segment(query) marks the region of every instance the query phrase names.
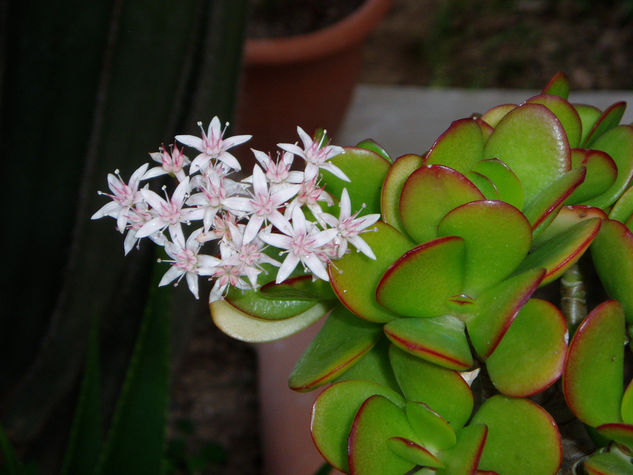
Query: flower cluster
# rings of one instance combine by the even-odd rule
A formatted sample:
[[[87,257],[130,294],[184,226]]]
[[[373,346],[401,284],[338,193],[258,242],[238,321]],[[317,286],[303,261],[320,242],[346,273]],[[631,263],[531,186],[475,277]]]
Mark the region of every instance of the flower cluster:
[[[111,193],[99,193],[112,199],[91,217],[115,217],[118,231],[125,234],[124,251],[128,254],[142,238],[148,238],[164,248],[170,259],[163,260],[171,265],[158,285],[177,284],[184,277],[192,294],[198,299],[198,277],[205,276],[215,281],[209,297],[210,302],[224,298],[230,287],[241,289],[256,289],[265,263],[278,267],[276,282],[280,283],[289,277],[299,263],[316,277],[328,281],[327,263],[346,254],[349,244],[371,258],[375,256],[360,234],[379,219],[378,213],[358,217],[359,212],[352,213],[349,195],[344,188],[338,203],[338,217],[323,210],[334,205],[334,200],[319,183],[319,171],[325,169],[346,182],[350,179],[329,160],[344,151],[341,147],[325,144],[324,139],[314,140],[299,127],[297,128],[302,144],[280,144],[276,156],[252,149],[256,162],[251,175],[241,180],[234,178],[242,166],[229,149],[248,141],[252,136],[244,135],[225,138],[219,118],[214,117],[205,132],[200,122],[201,136],[177,135],[175,141],[198,152],[193,161],[186,157],[184,148],[174,144],[149,155],[158,165],[152,168],[147,162],[134,172],[126,184],[118,170],[107,178]],[[148,180],[170,174],[178,183],[170,196],[165,185],[160,193],[150,190]],[[296,155],[305,161],[304,172],[290,169]],[[201,253],[204,245],[211,242],[217,251],[215,256]],[[285,255],[282,262],[275,260]]]

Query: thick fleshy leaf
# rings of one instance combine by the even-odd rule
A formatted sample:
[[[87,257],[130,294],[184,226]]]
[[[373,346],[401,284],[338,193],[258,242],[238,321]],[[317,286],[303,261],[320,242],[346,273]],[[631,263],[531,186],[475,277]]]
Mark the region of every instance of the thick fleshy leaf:
[[[558,96],[545,93],[528,99],[526,103],[542,104],[556,115],[564,129],[571,147],[577,147],[580,143],[582,126],[580,117],[572,105],[564,98]]]
[[[510,398],[497,394],[485,401],[473,418],[472,424],[485,424],[488,428],[488,434],[479,466],[483,470],[492,470],[501,474],[556,474],[562,461],[562,453],[561,438],[553,418],[542,408],[530,400]]]
[[[616,220],[625,223],[628,221],[633,214],[633,187],[630,187],[618,200],[611,209],[609,213],[609,219]]]
[[[433,451],[445,449],[452,447],[456,442],[456,435],[454,430],[447,421],[434,411],[428,407],[425,403],[408,401],[405,407],[405,412],[410,425],[416,435],[423,445]]]
[[[633,323],[633,274],[633,235],[623,223],[611,220],[605,220],[602,224],[600,231],[594,241],[591,250],[594,266],[607,293],[610,297],[619,300],[623,307],[628,324]]]
[[[377,153],[363,148],[345,147],[345,152],[334,157],[328,161],[338,167],[349,178],[350,182],[344,181],[327,171],[322,171],[325,190],[337,198],[341,196],[344,187],[348,190],[353,210],[359,210],[365,205],[363,213],[380,213],[380,199],[381,187],[390,165],[389,161]]]
[[[486,359],[492,354],[521,308],[529,299],[540,283],[545,274],[545,269],[534,269],[512,277],[485,291],[477,300],[477,310],[474,316],[467,321],[466,326],[472,345],[481,358]]]
[[[543,94],[547,94],[557,96],[567,100],[570,90],[570,85],[569,81],[567,77],[564,73],[559,71],[552,77],[542,91]]]
[[[465,249],[465,270],[463,292],[468,295],[475,296],[485,289],[497,283],[512,273],[512,272],[526,256],[531,246],[532,234],[530,224],[522,213],[514,207],[502,201],[474,201],[456,208],[447,214],[438,225],[438,236],[458,236],[464,239]],[[512,246],[508,246],[507,242],[512,242]]]
[[[390,168],[386,176],[382,186],[381,205],[382,220],[386,223],[391,225],[401,232],[405,232],[400,216],[400,198],[404,185],[410,174],[421,166],[423,161],[423,157],[413,154],[407,154],[397,158]]]
[[[593,218],[581,221],[565,231],[559,233],[549,240],[534,249],[520,265],[517,271],[525,271],[529,269],[540,268],[546,269],[546,274],[540,285],[544,285],[558,278],[572,265],[577,262],[597,236],[603,221],[599,218]]]
[[[557,235],[568,230],[575,225],[583,221],[595,218],[602,220],[608,219],[606,213],[599,208],[582,205],[571,205],[562,207],[556,217],[548,226],[548,227],[533,240],[533,247],[536,248]]]
[[[438,164],[446,166],[458,171],[463,174],[470,170],[474,164],[483,158],[484,139],[480,127],[475,120],[469,118],[454,121],[449,127],[435,142],[426,156],[424,163],[426,165]]]
[[[539,195],[526,206],[524,213],[531,225],[535,236],[547,228],[562,207],[564,202],[583,181],[586,175],[586,169],[582,167],[567,172],[541,191]]]
[[[313,324],[328,312],[332,308],[322,303],[315,303],[309,308],[293,317],[280,320],[267,320],[256,318],[239,310],[235,307],[223,300],[218,300],[210,304],[211,315],[216,326],[226,334],[238,340],[250,342],[265,342],[280,339],[293,334]]]
[[[282,320],[293,317],[304,312],[314,306],[315,302],[313,298],[307,299],[304,297],[300,299],[291,299],[287,298],[279,299],[266,297],[264,294],[256,290],[241,290],[232,287],[225,301],[238,310],[254,318],[269,320]]]
[[[485,121],[480,117],[475,117],[474,119],[480,127],[484,141],[485,143],[492,134],[494,130],[494,129],[489,123]]]
[[[633,465],[627,460],[621,456],[611,452],[603,453],[599,452],[593,454],[584,461],[583,467],[587,474],[592,475],[633,475]]]
[[[602,194],[587,201],[585,204],[605,208],[613,204],[624,192],[633,177],[633,127],[629,126],[618,126],[609,130],[599,137],[592,146],[592,148],[604,151],[613,159],[616,164],[618,171],[617,177],[613,185]]]
[[[482,160],[475,165],[472,171],[487,177],[494,184],[500,199],[514,206],[518,209],[522,209],[524,204],[524,197],[523,188],[520,181],[507,164],[495,158]]]
[[[465,177],[473,183],[478,189],[482,193],[486,200],[497,200],[501,198],[495,184],[487,177],[480,173],[472,171],[465,172]]]
[[[584,182],[569,196],[565,202],[567,204],[578,204],[603,193],[612,186],[616,179],[618,174],[616,165],[612,158],[606,153],[598,150],[588,149],[572,149],[571,160],[572,158],[572,168],[586,167],[587,173]]]
[[[350,474],[365,475],[378,474],[391,475],[400,475],[414,468],[415,464],[397,455],[391,450],[387,440],[393,437],[403,437],[419,444],[420,442],[413,432],[402,409],[383,396],[375,395],[366,400],[359,409],[354,420],[350,431],[348,448],[349,452],[349,466]]]
[[[526,397],[542,391],[551,385],[560,377],[567,347],[566,339],[567,329],[564,317],[554,305],[546,301],[538,299],[531,299],[522,308],[495,350],[486,361],[486,367],[492,382],[499,391],[508,396],[519,397]]]
[[[265,299],[298,301],[305,300],[316,300],[320,301],[327,300],[334,300],[336,297],[329,283],[320,279],[314,280],[312,275],[305,275],[287,279],[278,285],[273,280],[259,288],[262,295]],[[249,300],[253,298],[252,294]],[[231,301],[232,305],[235,302]]]
[[[381,279],[376,291],[376,297],[379,304],[392,311],[403,316],[420,317],[433,317],[448,313],[447,300],[452,296],[460,293],[463,284],[464,260],[464,240],[454,236],[449,236],[431,241],[420,245],[407,252],[391,265]]]
[[[358,148],[362,148],[373,152],[379,155],[388,161],[393,162],[390,156],[384,148],[384,147],[372,139],[367,139],[360,142],[355,146]]]
[[[515,109],[518,106],[514,104],[503,104],[501,105],[495,106],[490,109],[484,113],[481,117],[481,119],[491,126],[496,127],[499,122],[511,111]]]
[[[383,396],[400,407],[404,406],[405,402],[401,395],[387,388],[372,382],[359,380],[354,381],[350,380],[334,384],[321,393],[316,400],[312,409],[311,424],[311,430],[313,439],[317,448],[323,456],[331,465],[344,472],[348,472],[348,437],[356,414],[363,403],[374,394]]]
[[[563,371],[562,388],[568,406],[581,421],[594,427],[602,424],[620,421],[620,406],[623,389],[623,367],[625,332],[625,324],[622,306],[616,301],[612,300],[602,303],[589,314],[578,328],[570,344]]]
[[[623,421],[628,424],[633,424],[633,380],[631,380],[628,385],[623,395],[621,405],[621,416]]]
[[[360,252],[352,252],[328,266],[328,270],[331,284],[340,301],[355,314],[367,320],[377,322],[387,322],[397,317],[376,302],[376,289],[383,275],[392,263],[413,246],[409,239],[392,227],[379,221],[374,226],[377,231],[364,233],[362,237],[372,249],[376,249],[376,260],[371,259]]]
[[[485,158],[497,158],[505,162],[519,178],[522,184],[525,195],[525,202],[529,205],[537,195],[564,174],[571,168],[569,143],[562,125],[553,113],[543,105],[537,104],[524,104],[509,112],[497,125],[494,132],[486,144],[484,154]]]
[[[457,371],[446,369],[420,359],[401,350],[392,345],[389,355],[394,374],[407,400],[423,402],[449,422],[456,431],[464,425],[471,415],[474,400],[471,389]]]
[[[626,107],[626,102],[622,101],[613,104],[606,109],[600,116],[593,125],[582,145],[586,147],[597,148],[592,144],[605,133],[618,125],[624,114]]]
[[[460,173],[450,168],[440,165],[423,166],[412,173],[405,183],[401,194],[400,205],[400,212],[403,226],[408,234],[418,243],[426,242],[437,237],[437,225],[444,215],[454,208],[467,202],[484,199],[483,195],[472,182]]]
[[[630,449],[633,449],[633,425],[621,423],[609,423],[596,427],[598,433],[607,438],[615,441],[626,446]]]
[[[371,350],[360,358],[360,360],[335,379],[336,382],[341,381],[359,379],[373,382],[389,388],[400,393],[400,388],[396,380],[391,367],[389,359],[389,348],[391,345],[387,338],[381,338]]]
[[[462,370],[468,369],[474,364],[466,337],[464,323],[451,314],[432,318],[402,318],[391,321],[384,326],[384,332],[392,343],[403,350],[416,356],[449,369]]]
[[[425,467],[438,468],[444,467],[444,464],[438,459],[428,450],[420,445],[408,439],[401,437],[392,437],[387,440],[387,445],[394,453],[402,458],[411,462],[416,465]]]
[[[582,126],[581,144],[585,144],[586,140],[594,125],[598,120],[602,114],[601,110],[594,106],[585,104],[572,104],[576,110],[581,120]]]
[[[457,441],[455,445],[449,449],[442,451],[439,456],[442,461],[446,466],[445,469],[441,469],[436,472],[437,475],[470,475],[474,473],[480,473],[477,469],[486,442],[488,431],[487,427],[482,424],[471,424],[457,432]]]
[[[382,329],[380,325],[360,319],[342,306],[338,306],[329,316],[325,323],[296,364],[289,377],[288,386],[295,391],[309,391],[331,381],[355,363],[373,347],[380,337]]]

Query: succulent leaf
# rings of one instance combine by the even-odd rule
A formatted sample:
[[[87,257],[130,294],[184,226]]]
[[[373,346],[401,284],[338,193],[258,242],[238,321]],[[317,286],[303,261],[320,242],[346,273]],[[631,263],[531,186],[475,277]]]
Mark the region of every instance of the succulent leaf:
[[[594,143],[599,138],[605,133],[618,125],[623,115],[626,108],[626,102],[621,101],[611,105],[603,112],[601,114],[593,125],[582,145],[585,147],[593,147]]]
[[[392,161],[390,156],[383,146],[378,143],[372,139],[367,139],[360,142],[355,146],[358,148],[362,148],[373,152],[379,155],[391,163]]]
[[[570,147],[577,147],[580,143],[582,128],[581,120],[577,112],[571,104],[565,98],[545,93],[540,95],[529,98],[526,103],[542,104],[556,115],[564,129],[568,139]]]
[[[492,127],[496,127],[501,120],[511,111],[515,109],[518,106],[515,104],[503,104],[501,105],[495,106],[490,109],[484,113],[481,117],[481,119]]]
[[[457,441],[454,446],[441,452],[439,456],[440,460],[446,465],[445,469],[441,469],[437,471],[437,475],[469,475],[475,473],[479,473],[478,467],[487,438],[488,430],[486,426],[482,424],[471,424],[457,432]]]
[[[543,94],[547,94],[556,96],[560,97],[565,100],[568,98],[570,90],[570,85],[569,80],[564,73],[559,71],[552,77],[542,91]]]
[[[499,199],[502,200],[518,209],[522,209],[524,204],[524,196],[522,184],[516,175],[507,164],[495,158],[478,161],[473,168],[472,172],[481,174],[489,179],[494,185],[499,195]]]
[[[418,444],[412,441],[402,437],[392,437],[387,440],[387,443],[389,449],[402,458],[422,467],[441,468],[445,465],[438,459],[430,451]]]
[[[587,173],[584,182],[566,199],[565,204],[579,204],[584,202],[591,198],[601,195],[612,186],[616,179],[618,174],[616,165],[612,158],[606,153],[598,150],[586,149],[572,149],[572,168],[586,167]]]
[[[599,434],[609,439],[624,445],[631,450],[633,447],[633,425],[621,423],[609,423],[601,425],[596,428]]]
[[[464,174],[470,170],[476,162],[480,161],[483,157],[484,141],[483,135],[480,127],[476,121],[470,118],[454,121],[449,127],[435,142],[426,156],[424,163],[426,165],[431,165],[436,164],[446,166]]]
[[[581,120],[582,126],[582,133],[580,143],[584,146],[586,143],[587,138],[593,127],[596,123],[602,114],[601,110],[594,106],[585,104],[572,104],[579,116]]]
[[[400,198],[404,185],[410,174],[421,166],[423,161],[423,157],[413,154],[408,154],[397,158],[390,168],[386,176],[382,186],[381,203],[381,208],[382,218],[384,222],[392,226],[402,233],[406,232],[402,224],[400,213]]]
[[[447,421],[422,402],[415,402],[409,401],[405,406],[405,412],[410,425],[416,435],[422,442],[423,446],[433,451],[449,448],[456,444],[456,435],[454,430]]]

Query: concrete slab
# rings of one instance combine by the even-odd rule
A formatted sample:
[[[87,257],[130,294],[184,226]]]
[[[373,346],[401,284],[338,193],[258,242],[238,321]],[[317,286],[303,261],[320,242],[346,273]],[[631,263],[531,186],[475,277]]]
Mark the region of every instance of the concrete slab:
[[[466,117],[475,112],[483,113],[492,106],[505,103],[519,103],[532,96],[536,95],[539,91],[521,90],[478,90],[436,89],[412,87],[373,85],[360,85],[356,89],[352,104],[336,142],[342,145],[354,144],[366,138],[372,138],[383,145],[390,154],[395,157],[407,153],[424,153],[453,120]],[[628,91],[592,91],[590,92],[573,92],[570,96],[571,102],[591,104],[603,110],[615,102],[622,100],[633,105],[633,93]],[[623,123],[633,123],[633,107],[625,112]]]

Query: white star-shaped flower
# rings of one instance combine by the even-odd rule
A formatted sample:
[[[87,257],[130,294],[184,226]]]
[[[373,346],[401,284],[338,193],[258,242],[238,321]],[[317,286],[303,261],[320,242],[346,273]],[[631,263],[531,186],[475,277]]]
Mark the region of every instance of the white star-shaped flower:
[[[173,146],[171,152],[161,145],[158,152],[153,152],[149,154],[152,159],[161,165],[148,170],[143,177],[144,180],[167,174],[173,174],[178,180],[180,182],[184,180],[186,176],[183,168],[190,163],[190,160],[184,155],[183,150],[178,148],[177,146]]]

